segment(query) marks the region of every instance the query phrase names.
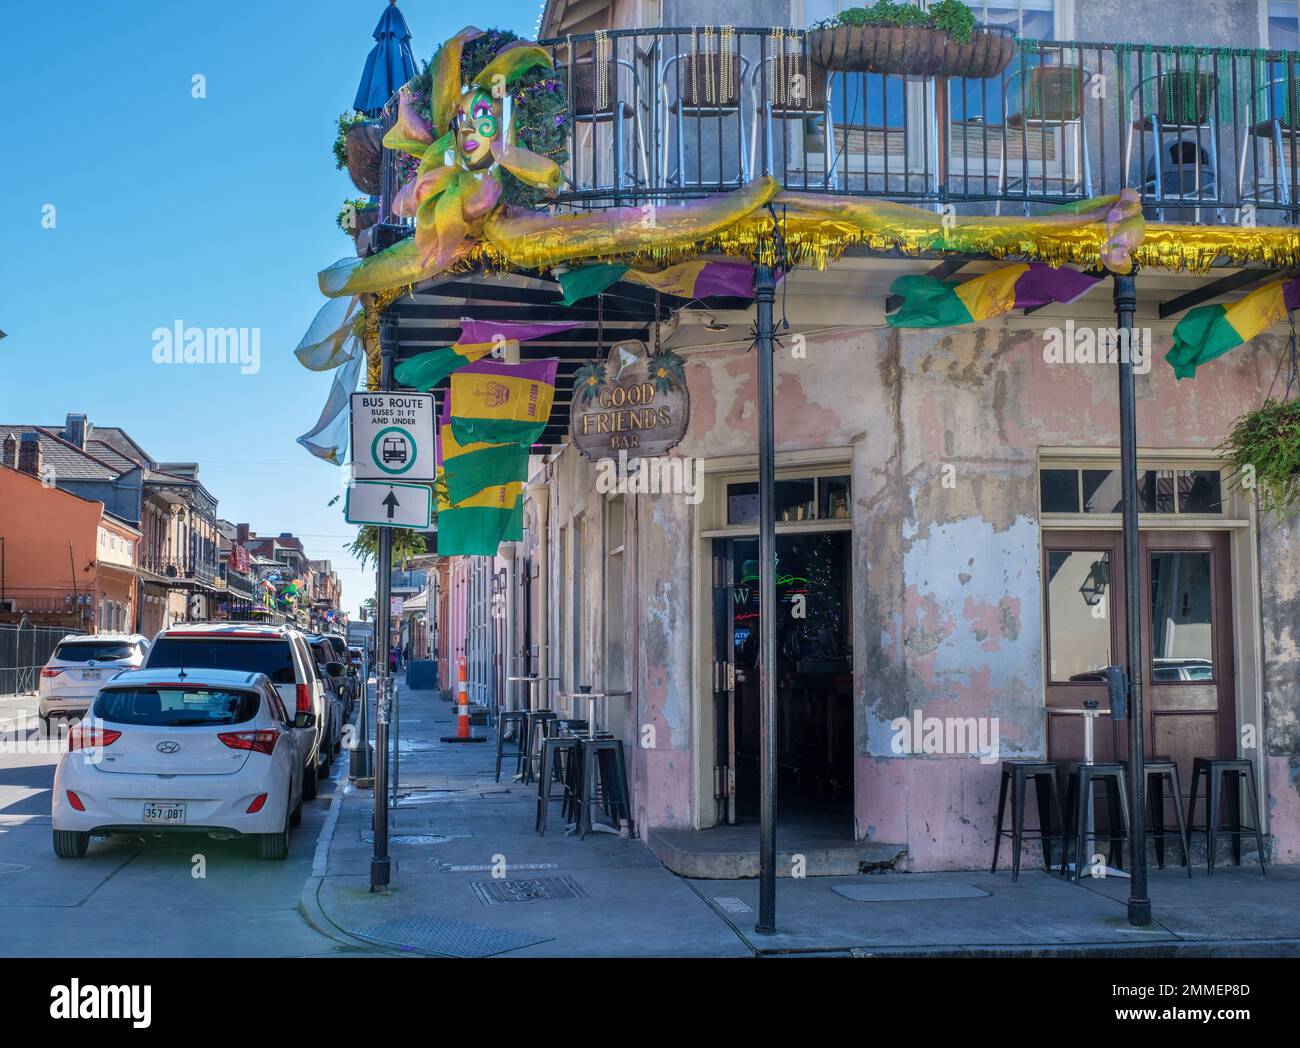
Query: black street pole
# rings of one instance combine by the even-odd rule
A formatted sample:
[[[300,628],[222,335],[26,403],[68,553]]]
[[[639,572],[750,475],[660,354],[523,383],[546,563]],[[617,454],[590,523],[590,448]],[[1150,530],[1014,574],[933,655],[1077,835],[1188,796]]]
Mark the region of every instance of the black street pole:
[[[775,640],[776,618],[775,575],[776,559],[775,536],[774,360],[774,320],[775,280],[772,266],[760,262],[755,268],[755,297],[757,317],[757,362],[759,409],[759,548],[760,670],[760,775],[759,916],[754,930],[759,933],[775,932],[776,854],[776,739]]]
[[[1113,277],[1113,302],[1120,332],[1119,390],[1125,621],[1125,652],[1129,705],[1129,798],[1130,892],[1127,908],[1129,923],[1137,928],[1151,925],[1151,903],[1148,896],[1145,842],[1145,804],[1146,792],[1143,733],[1140,575],[1135,378],[1131,351],[1135,344],[1133,326],[1136,298],[1135,277],[1131,274]]]
[[[373,830],[374,850],[371,863],[371,891],[385,891],[390,881],[390,861],[388,853],[388,735],[392,680],[390,676],[388,656],[390,648],[392,532],[390,527],[378,526],[377,565],[376,648],[382,643],[382,656],[377,665],[376,688],[374,786],[375,805]],[[398,322],[395,313],[386,312],[380,318],[379,331],[382,366],[380,388],[385,391],[391,390],[398,333]]]

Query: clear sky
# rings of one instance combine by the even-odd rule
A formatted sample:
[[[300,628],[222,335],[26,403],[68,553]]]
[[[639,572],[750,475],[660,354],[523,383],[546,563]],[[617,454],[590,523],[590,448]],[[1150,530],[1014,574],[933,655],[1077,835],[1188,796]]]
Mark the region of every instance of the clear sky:
[[[46,424],[78,411],[95,424],[122,426],[159,461],[199,461],[200,479],[219,501],[219,515],[265,534],[296,533],[312,558],[330,559],[343,578],[345,605],[353,615],[375,585],[342,548],[353,534],[342,518],[339,470],[310,456],[294,439],[315,425],[332,377],[303,370],[291,353],[322,302],[315,272],[355,251],[334,220],[344,199],[360,195],[332,160],[337,115],[350,109],[375,26],[388,0],[227,0],[209,5],[159,0],[25,0],[5,5],[0,100],[6,117],[0,156],[0,331],[0,420]],[[499,0],[486,9],[437,0],[400,2],[418,64],[468,21],[533,36],[541,0]],[[261,367],[254,375],[221,365],[158,365],[153,359],[152,331],[181,322],[195,326],[260,328]],[[206,99],[191,96],[194,75],[206,78]],[[42,228],[46,205],[53,205],[54,228]]]

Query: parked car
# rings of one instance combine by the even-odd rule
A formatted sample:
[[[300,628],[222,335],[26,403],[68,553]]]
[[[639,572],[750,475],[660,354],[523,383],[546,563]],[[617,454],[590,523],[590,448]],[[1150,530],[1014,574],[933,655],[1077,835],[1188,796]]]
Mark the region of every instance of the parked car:
[[[266,674],[196,668],[166,669],[123,674],[99,690],[90,715],[73,728],[56,770],[52,810],[53,848],[59,858],[83,857],[91,835],[168,831],[203,832],[215,837],[248,836],[256,838],[262,858],[280,861],[287,857],[290,827],[301,821],[305,782],[314,778],[301,729],[309,728],[314,715],[307,710],[292,716]]]
[[[168,626],[157,635],[145,663],[146,669],[217,669],[248,673],[263,673],[269,678],[290,712],[313,714],[311,724],[294,728],[310,738],[303,750],[306,765],[315,769],[316,775],[304,775],[304,796],[309,800],[317,796],[317,778],[328,774],[336,739],[341,735],[341,725],[335,721],[334,706],[303,633],[291,627],[245,623],[193,624]]]
[[[358,682],[358,698],[360,694],[360,690],[365,687],[369,677],[367,662],[364,649],[359,646],[350,646],[348,650]]]
[[[67,635],[59,642],[50,658],[41,671],[38,686],[38,713],[48,733],[52,717],[83,717],[101,686],[122,671],[139,669],[149,649],[149,641],[139,634],[96,634],[92,635]]]
[[[334,705],[332,716],[336,724],[340,726],[339,737],[334,739],[335,753],[341,748],[341,725],[346,722],[351,706],[347,685],[346,668],[337,658],[335,651],[326,638],[316,635],[308,635],[307,640],[317,664],[317,671],[322,679]]]

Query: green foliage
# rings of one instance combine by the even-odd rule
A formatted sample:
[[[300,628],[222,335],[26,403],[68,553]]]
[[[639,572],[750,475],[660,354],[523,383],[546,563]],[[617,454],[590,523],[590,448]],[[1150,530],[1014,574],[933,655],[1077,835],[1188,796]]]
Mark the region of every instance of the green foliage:
[[[912,3],[880,0],[874,6],[849,8],[830,19],[816,24],[813,28],[833,28],[841,26],[860,26],[877,25],[901,27],[928,26],[945,31],[954,42],[965,44],[970,41],[975,27],[975,17],[970,8],[959,0],[940,0],[925,11]]]
[[[411,558],[426,554],[426,546],[422,533],[404,528],[392,528],[392,566],[398,566]],[[372,563],[377,567],[378,563],[378,547],[379,529],[371,525],[364,525],[358,528],[357,538],[345,546],[361,563],[363,570],[368,568]]]
[[[1300,503],[1300,400],[1281,401],[1271,398],[1259,409],[1242,415],[1234,424],[1221,450],[1226,451],[1233,468],[1231,483],[1236,487],[1248,489],[1253,484],[1259,491],[1261,506],[1280,516]]]
[[[366,197],[356,197],[345,200],[336,218],[337,227],[350,237],[355,236],[357,229],[356,212],[376,206]]]
[[[333,147],[336,169],[341,170],[345,169],[347,165],[347,137],[349,129],[354,125],[365,122],[368,118],[359,111],[341,113],[337,119],[337,132]]]

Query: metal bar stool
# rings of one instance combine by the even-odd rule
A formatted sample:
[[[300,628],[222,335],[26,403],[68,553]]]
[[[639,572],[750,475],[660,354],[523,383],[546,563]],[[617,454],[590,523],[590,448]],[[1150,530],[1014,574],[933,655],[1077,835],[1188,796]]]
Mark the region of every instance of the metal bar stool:
[[[1018,880],[1021,859],[1022,843],[1024,839],[1025,788],[1031,778],[1036,786],[1039,829],[1030,831],[1029,840],[1039,840],[1043,855],[1044,871],[1050,871],[1048,840],[1061,841],[1062,858],[1065,851],[1064,820],[1061,808],[1059,771],[1055,763],[1030,760],[1003,760],[1002,765],[992,867],[990,873],[996,873],[1001,840],[1005,835],[1013,839],[1012,880]],[[1012,799],[1013,818],[1011,830],[1004,830],[1004,815],[1009,785]],[[1054,811],[1056,832],[1051,830]]]
[[[549,725],[558,719],[558,715],[551,709],[526,710],[524,741],[524,752],[520,754],[519,761],[520,772],[516,777],[526,784],[533,782],[533,767],[541,760],[541,742],[551,734]]]
[[[1253,833],[1255,837],[1261,874],[1266,875],[1264,844],[1260,827],[1259,807],[1253,763],[1247,759],[1198,758],[1193,762],[1193,774],[1187,819],[1188,833],[1205,832],[1207,836],[1207,853],[1208,875],[1213,875],[1219,833],[1225,833],[1232,838],[1234,864],[1241,866],[1241,837],[1243,833]],[[1202,827],[1195,824],[1195,810],[1199,785],[1202,775],[1206,780],[1207,825]],[[1243,777],[1247,782],[1252,815],[1250,826],[1243,826],[1241,819],[1241,799],[1240,781]],[[1220,827],[1220,803],[1222,788],[1226,783],[1229,796],[1229,826],[1225,829]]]
[[[1123,868],[1122,841],[1128,838],[1130,825],[1126,786],[1126,771],[1121,763],[1104,763],[1072,762],[1070,766],[1066,808],[1068,821],[1066,832],[1067,841],[1073,836],[1075,863],[1073,881],[1079,883],[1082,870],[1090,855],[1087,841],[1096,839],[1097,835],[1088,824],[1088,811],[1094,785],[1105,783],[1110,814],[1109,841],[1109,862],[1117,868]],[[1061,874],[1067,876],[1067,849],[1063,848]]]
[[[527,721],[527,710],[501,710],[497,718],[495,773],[495,780],[499,784],[503,757],[515,757],[517,769],[519,761],[523,754],[524,738]],[[511,739],[513,746],[507,749],[507,732],[512,726],[514,730]]]
[[[1165,839],[1170,836],[1180,841],[1183,851],[1183,864],[1191,878],[1189,843],[1189,835],[1181,804],[1181,785],[1176,762],[1166,757],[1154,757],[1144,761],[1148,787],[1147,793],[1150,823],[1145,836],[1154,840],[1158,867],[1164,869]],[[1164,819],[1164,780],[1169,777],[1177,828],[1167,828]],[[1128,771],[1128,760],[1120,760],[1121,765]]]
[[[593,828],[610,829],[593,824],[592,811],[598,799],[606,813],[617,825],[620,818],[628,820],[629,836],[634,836],[627,772],[622,740],[616,739],[605,732],[593,738],[580,737],[579,772],[573,804],[576,811],[579,836],[582,840]]]
[[[535,820],[535,829],[539,836],[543,836],[546,828],[552,785],[558,782],[561,788],[562,809],[566,817],[570,807],[570,796],[572,789],[572,766],[578,762],[580,754],[580,741],[577,736],[556,734],[543,740],[538,783],[537,809]]]

